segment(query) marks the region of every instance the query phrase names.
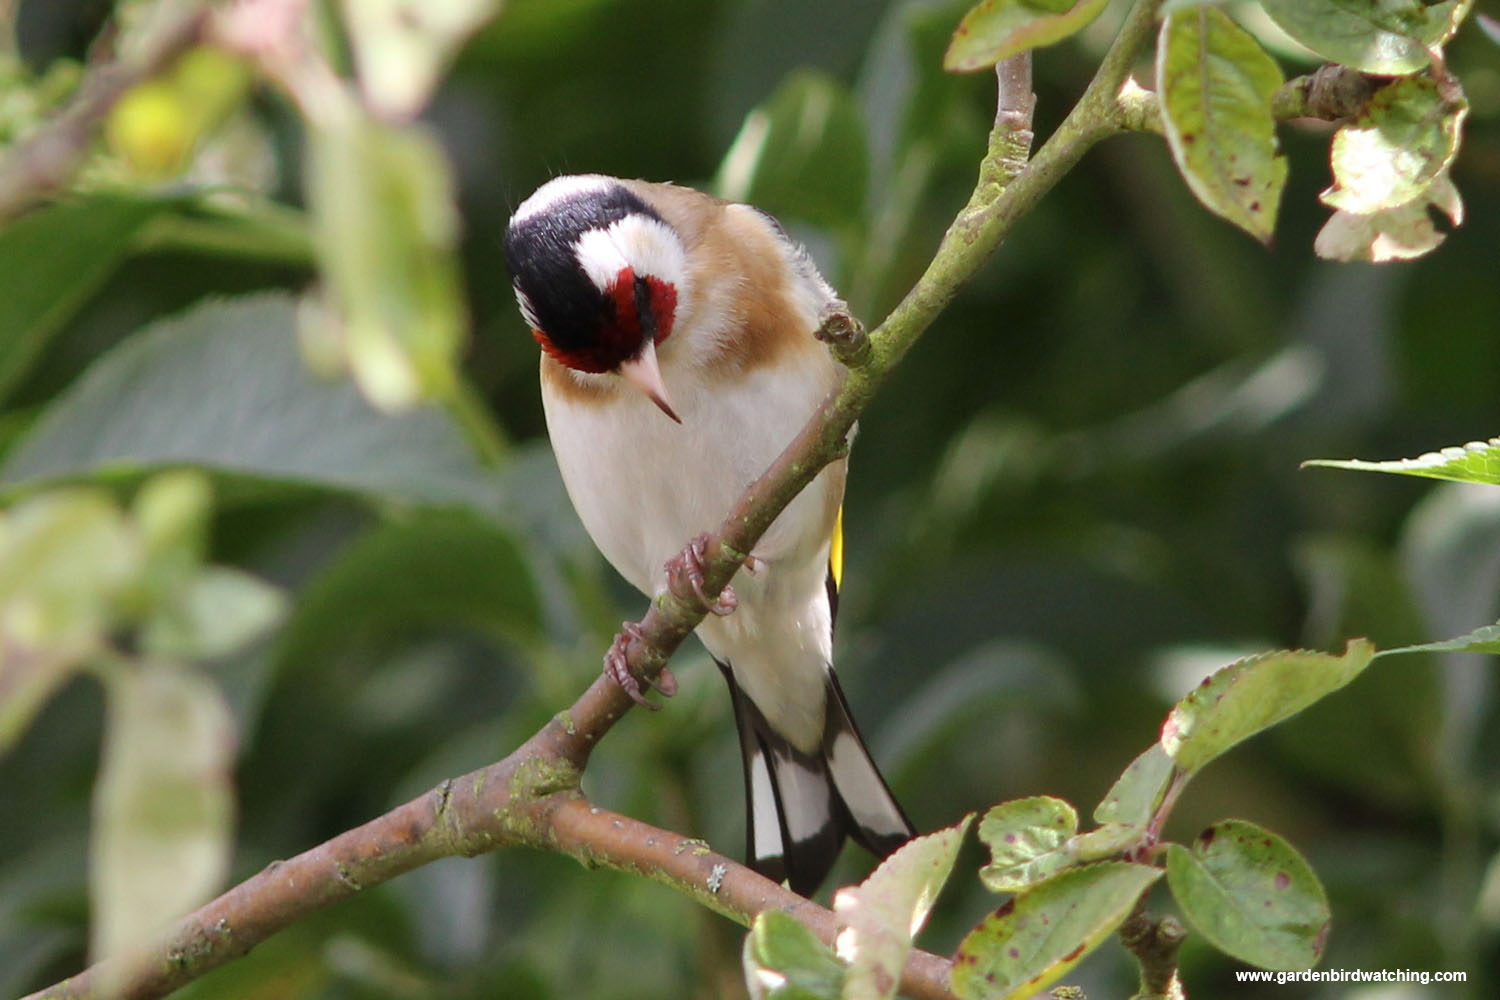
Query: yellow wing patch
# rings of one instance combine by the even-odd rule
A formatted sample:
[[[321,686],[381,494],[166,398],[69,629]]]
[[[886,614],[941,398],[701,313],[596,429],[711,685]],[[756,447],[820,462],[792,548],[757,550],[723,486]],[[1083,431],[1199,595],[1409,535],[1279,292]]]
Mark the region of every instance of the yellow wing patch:
[[[835,591],[841,589],[843,565],[843,509],[841,504],[838,511],[831,539],[829,558],[829,570]]]

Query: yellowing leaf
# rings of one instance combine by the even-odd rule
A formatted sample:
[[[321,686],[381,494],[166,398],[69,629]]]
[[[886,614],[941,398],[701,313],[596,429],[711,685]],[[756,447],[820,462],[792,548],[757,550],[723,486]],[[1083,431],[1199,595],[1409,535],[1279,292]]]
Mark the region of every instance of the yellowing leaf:
[[[426,103],[445,66],[462,42],[496,12],[501,0],[346,0],[342,3],[358,68],[361,87],[370,105],[382,115],[406,118],[417,114]]]
[[[1399,78],[1378,90],[1358,118],[1337,131],[1330,152],[1335,184],[1319,197],[1324,203],[1340,211],[1363,214],[1395,208],[1422,197],[1453,161],[1458,149],[1461,129],[1469,107],[1461,94],[1446,94],[1433,79],[1423,76]]]
[[[116,506],[105,491],[72,487],[38,495],[16,505],[7,514],[4,533],[0,538],[0,639],[25,646],[82,649],[91,647],[108,624],[125,588],[133,582],[142,565],[141,545]]]
[[[205,677],[163,662],[123,665],[109,675],[107,715],[101,771],[95,791],[89,886],[93,912],[90,949],[93,960],[126,953],[150,941],[164,926],[213,895],[229,870],[233,808],[230,774],[235,740],[231,716],[217,689]]]
[[[1315,238],[1314,250],[1322,258],[1343,261],[1365,261],[1379,263],[1416,258],[1430,252],[1443,242],[1446,233],[1440,232],[1429,209],[1434,208],[1446,215],[1452,226],[1462,225],[1465,208],[1458,192],[1445,171],[1438,176],[1420,197],[1398,207],[1362,214],[1340,211],[1334,213]]]
[[[971,72],[986,69],[1009,57],[1029,50],[1054,44],[1072,35],[1091,23],[1108,4],[1108,0],[982,0],[965,15],[956,29],[944,58],[943,67],[950,72]]]
[[[1169,13],[1163,21],[1158,41],[1156,79],[1166,134],[1173,157],[1193,193],[1205,206],[1264,242],[1270,239],[1288,167],[1278,148],[1270,101],[1283,80],[1279,67],[1252,37],[1216,6],[1198,6]]]
[[[368,119],[353,111],[311,131],[306,182],[319,260],[328,284],[326,308],[312,317],[314,341],[325,356],[331,343],[372,404],[388,411],[403,410],[423,400],[447,398],[455,388],[457,359],[466,324],[454,251],[458,225],[448,167],[433,137],[414,128],[398,129]]]
[[[247,573],[227,567],[211,566],[200,570],[190,582],[147,619],[141,630],[140,648],[150,654],[188,659],[211,659],[232,653],[267,631],[286,615],[287,600],[280,590]]]
[[[861,886],[841,888],[833,897],[834,910],[848,923],[835,942],[837,955],[848,964],[840,995],[846,1000],[877,1000],[894,996],[915,935],[925,923],[939,891],[949,876],[972,817],[967,817],[957,825],[911,840],[886,859]]]

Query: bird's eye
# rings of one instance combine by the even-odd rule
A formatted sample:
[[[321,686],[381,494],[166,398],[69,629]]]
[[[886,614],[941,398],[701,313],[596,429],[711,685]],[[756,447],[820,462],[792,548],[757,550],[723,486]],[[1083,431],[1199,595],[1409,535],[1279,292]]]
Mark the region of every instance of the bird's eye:
[[[648,315],[651,326],[651,334],[657,343],[669,337],[674,325],[677,297],[676,287],[670,282],[650,275],[643,277],[637,277],[634,290],[637,313],[643,317],[643,329]]]
[[[652,280],[640,275],[636,275],[633,284],[635,310],[639,320],[643,340],[649,339],[653,342],[659,339],[658,319],[655,313],[652,292]]]

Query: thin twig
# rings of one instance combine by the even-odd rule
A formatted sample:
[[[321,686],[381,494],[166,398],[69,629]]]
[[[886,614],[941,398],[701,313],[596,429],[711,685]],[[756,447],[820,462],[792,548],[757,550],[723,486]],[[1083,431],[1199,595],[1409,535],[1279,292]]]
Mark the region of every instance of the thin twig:
[[[1003,158],[1002,167],[1013,177],[1021,171],[1029,160],[1034,134],[1032,130],[1036,100],[1032,87],[1032,54],[1028,51],[998,62],[996,66],[997,82],[997,108],[995,122],[995,131],[1010,136],[1013,151],[1008,151]]]
[[[1139,989],[1130,1000],[1186,1000],[1178,973],[1177,954],[1186,935],[1185,929],[1177,919],[1169,915],[1158,918],[1147,911],[1143,893],[1132,913],[1118,931],[1123,946],[1135,957],[1139,971]]]
[[[1270,112],[1277,121],[1317,120],[1335,123],[1355,118],[1364,110],[1380,86],[1380,81],[1349,67],[1330,63],[1313,72],[1286,80],[1271,97]],[[1123,129],[1130,131],[1162,132],[1160,101],[1156,93],[1130,81],[1118,96],[1118,120]]]
[[[88,154],[98,127],[123,95],[135,85],[158,74],[201,39],[208,14],[198,9],[167,28],[142,60],[119,59],[89,71],[79,92],[67,108],[6,154],[0,166],[0,222],[7,220],[31,205],[65,188]]]
[[[1310,118],[1333,122],[1354,118],[1361,113],[1380,86],[1374,79],[1350,67],[1329,63],[1311,73],[1288,80],[1276,92],[1271,101],[1272,114],[1279,120]]]

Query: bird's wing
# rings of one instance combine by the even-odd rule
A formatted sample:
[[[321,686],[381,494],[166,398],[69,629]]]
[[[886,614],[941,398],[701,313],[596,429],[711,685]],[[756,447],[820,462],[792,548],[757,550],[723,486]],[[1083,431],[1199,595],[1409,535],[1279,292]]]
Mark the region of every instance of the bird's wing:
[[[839,592],[843,573],[843,507],[841,502],[838,510],[830,542],[828,574],[826,584],[830,610],[830,623],[836,621]]]

